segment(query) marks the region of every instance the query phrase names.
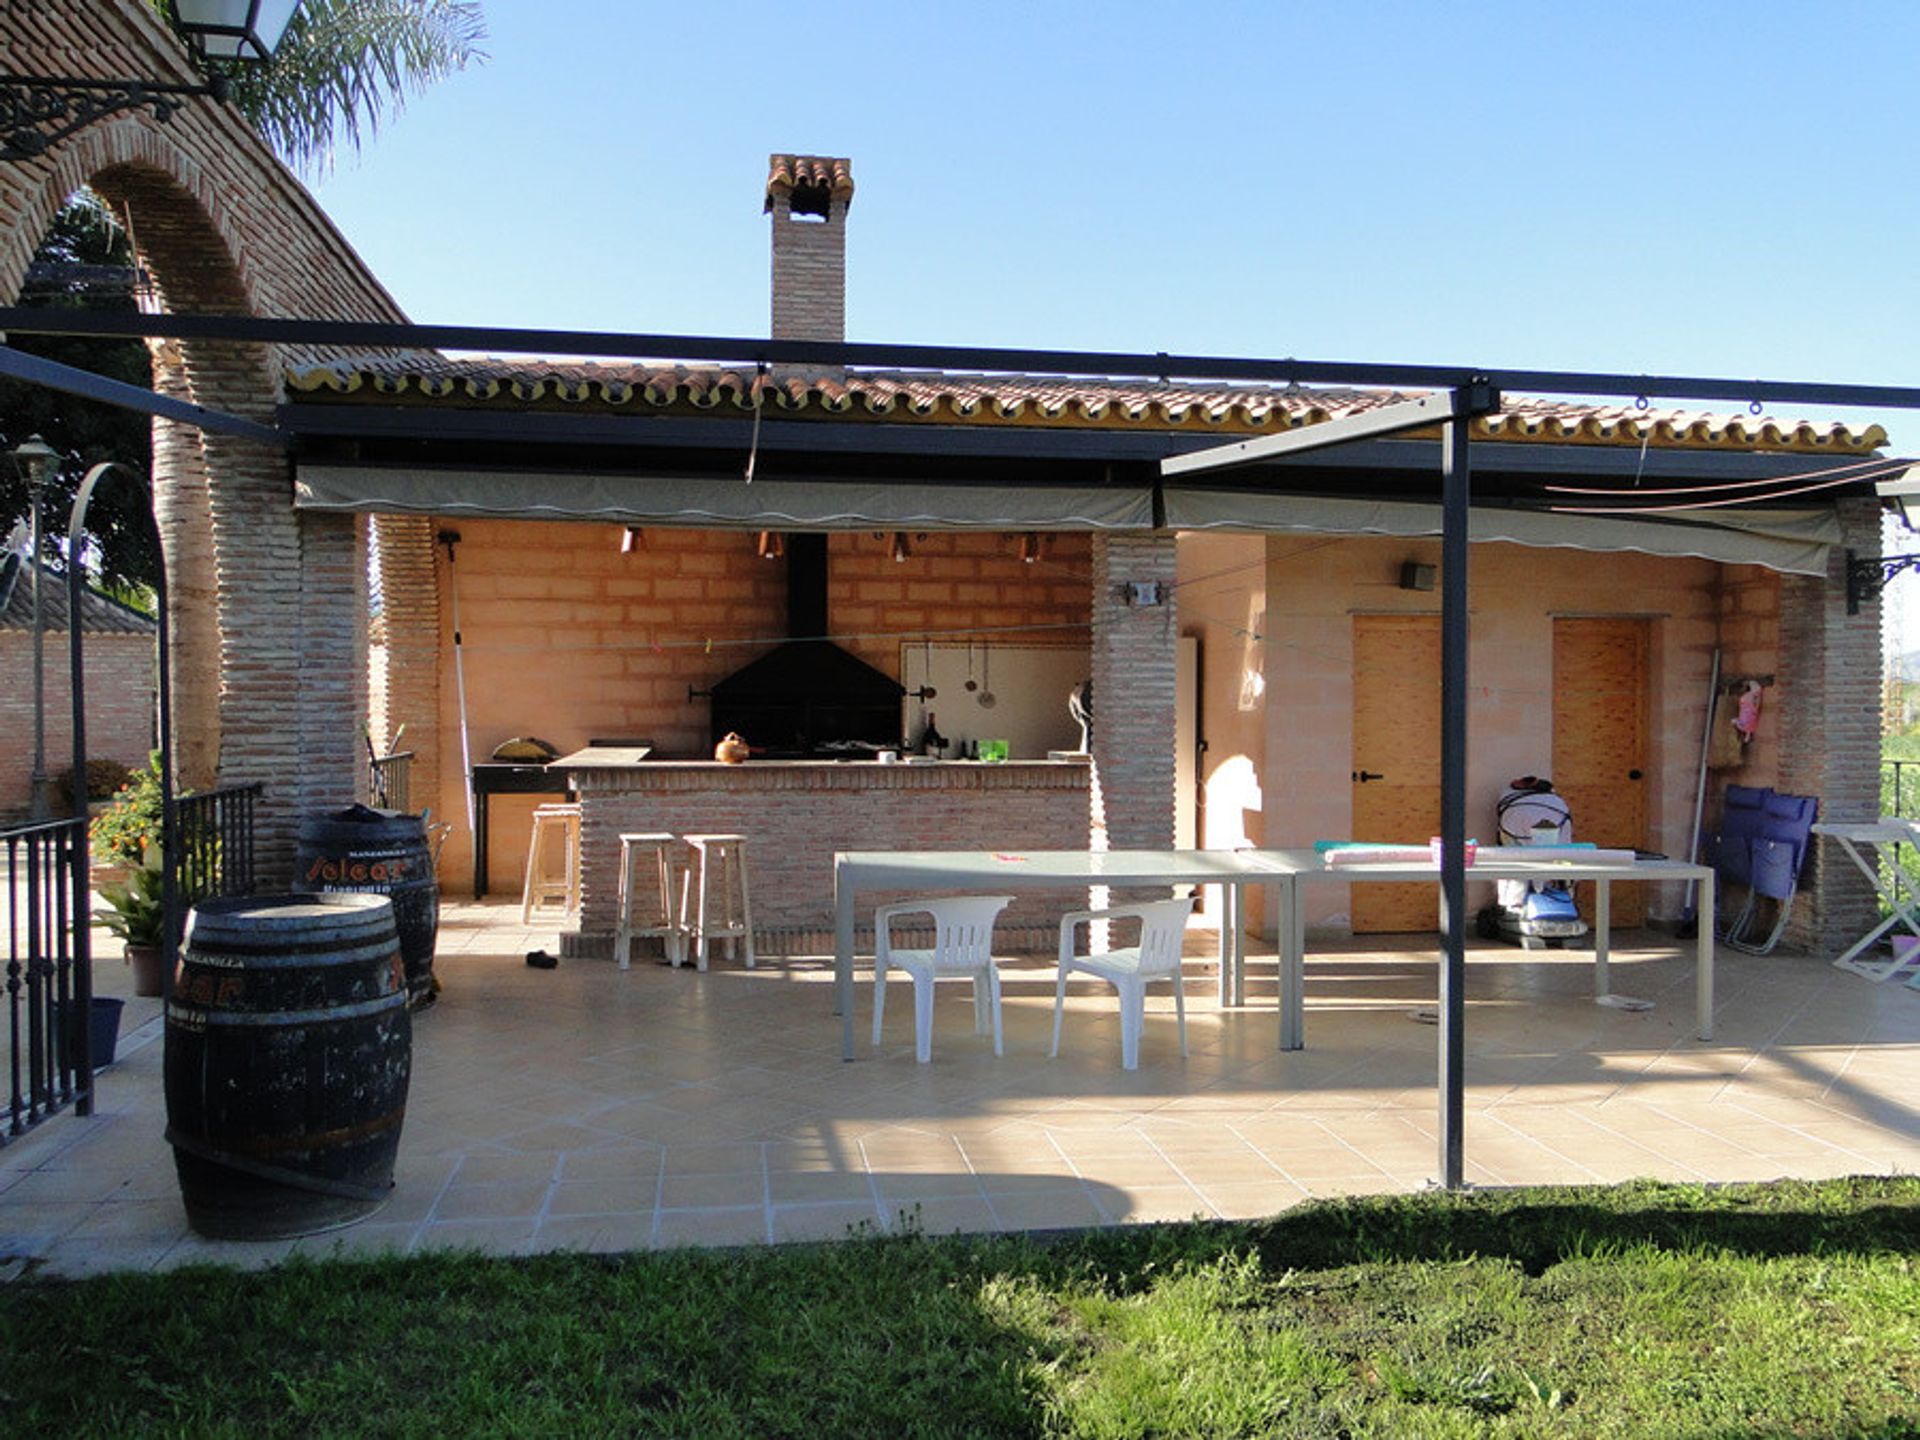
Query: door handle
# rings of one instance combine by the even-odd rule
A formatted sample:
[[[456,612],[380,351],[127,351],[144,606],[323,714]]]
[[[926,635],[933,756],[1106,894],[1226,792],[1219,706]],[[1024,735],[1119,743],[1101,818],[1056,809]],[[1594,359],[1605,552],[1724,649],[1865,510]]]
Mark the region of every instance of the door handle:
[[[1383,773],[1370,772],[1362,769],[1351,772],[1351,778],[1356,782],[1361,783],[1386,778]]]

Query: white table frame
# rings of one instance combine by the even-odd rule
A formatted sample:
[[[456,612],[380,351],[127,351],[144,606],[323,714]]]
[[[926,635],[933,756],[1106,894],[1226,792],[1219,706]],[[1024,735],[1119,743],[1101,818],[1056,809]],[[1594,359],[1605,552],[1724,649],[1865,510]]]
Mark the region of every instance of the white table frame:
[[[855,1059],[853,986],[856,897],[863,890],[899,891],[912,895],[945,891],[998,892],[1023,889],[1142,888],[1188,884],[1220,886],[1223,894],[1221,937],[1220,1002],[1224,1007],[1244,1000],[1244,962],[1240,891],[1247,885],[1274,885],[1280,890],[1282,927],[1293,923],[1291,875],[1262,862],[1260,852],[1241,850],[1118,850],[1114,851],[949,851],[839,852],[834,861],[836,927],[835,964],[836,1007],[842,1019],[843,1060]],[[1299,997],[1282,995],[1282,1015],[1300,1007]],[[1283,993],[1289,972],[1282,966]]]
[[[1920,988],[1920,948],[1906,959],[1896,955],[1878,966],[1856,958],[1898,924],[1905,924],[1909,932],[1920,938],[1920,889],[1902,866],[1896,848],[1901,844],[1920,846],[1920,829],[1905,820],[1884,816],[1878,822],[1828,822],[1812,825],[1811,833],[1832,839],[1870,882],[1878,896],[1889,904],[1893,912],[1832,962],[1835,967],[1878,983],[1887,980],[1910,968],[1914,973],[1905,981],[1910,988]],[[1860,851],[1860,846],[1870,846],[1885,862],[1890,881]]]
[[[1671,860],[1636,860],[1632,865],[1564,860],[1524,860],[1481,851],[1466,872],[1467,880],[1595,881],[1593,948],[1595,999],[1603,1003],[1612,995],[1609,966],[1609,937],[1612,884],[1620,882],[1696,881],[1698,885],[1696,991],[1696,1036],[1703,1041],[1713,1038],[1713,992],[1715,873],[1711,866]],[[1290,872],[1295,891],[1282,957],[1282,1049],[1300,1048],[1303,1043],[1304,1013],[1284,1014],[1285,996],[1304,1006],[1304,919],[1297,892],[1301,880],[1440,883],[1440,868],[1432,862],[1329,865],[1313,850],[1251,852]],[[1290,983],[1284,972],[1294,971]]]
[[[891,852],[839,852],[835,858],[835,997],[842,1024],[843,1060],[855,1058],[853,992],[856,897],[861,890],[924,892],[971,890],[987,893],[1022,889],[1131,888],[1185,884],[1220,885],[1223,895],[1219,988],[1222,1007],[1244,1004],[1244,947],[1240,892],[1246,885],[1271,885],[1279,898],[1279,1049],[1304,1048],[1305,927],[1299,892],[1301,881],[1439,883],[1440,868],[1431,862],[1330,866],[1313,850]],[[1596,886],[1593,958],[1596,1001],[1612,996],[1609,957],[1611,886],[1619,882],[1695,882],[1698,886],[1695,993],[1697,1038],[1713,1039],[1713,998],[1715,873],[1711,866],[1671,860],[1639,860],[1631,864],[1513,859],[1481,853],[1467,873],[1469,880],[1592,880]]]

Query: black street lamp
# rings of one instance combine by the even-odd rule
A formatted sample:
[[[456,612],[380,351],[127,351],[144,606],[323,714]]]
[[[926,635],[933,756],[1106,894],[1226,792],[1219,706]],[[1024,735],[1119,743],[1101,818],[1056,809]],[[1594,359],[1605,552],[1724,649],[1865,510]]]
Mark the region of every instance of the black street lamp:
[[[15,465],[27,483],[30,500],[30,534],[28,559],[31,569],[33,723],[33,755],[30,779],[30,819],[38,823],[51,818],[51,800],[45,759],[42,578],[42,515],[45,492],[56,474],[62,457],[37,434],[11,452]]]
[[[97,120],[124,110],[147,107],[156,121],[167,123],[185,98],[208,97],[224,101],[228,91],[228,76],[216,70],[202,84],[0,73],[0,160],[21,161],[39,157],[59,142]],[[268,64],[302,0],[172,0],[169,13],[175,29],[203,66]]]

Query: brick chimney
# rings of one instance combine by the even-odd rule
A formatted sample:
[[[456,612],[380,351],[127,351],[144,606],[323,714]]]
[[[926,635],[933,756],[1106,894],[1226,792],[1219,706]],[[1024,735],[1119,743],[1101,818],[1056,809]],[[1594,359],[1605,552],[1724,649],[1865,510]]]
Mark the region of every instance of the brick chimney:
[[[770,156],[764,208],[772,220],[771,338],[776,339],[845,341],[845,223],[854,188],[849,158],[775,154]]]

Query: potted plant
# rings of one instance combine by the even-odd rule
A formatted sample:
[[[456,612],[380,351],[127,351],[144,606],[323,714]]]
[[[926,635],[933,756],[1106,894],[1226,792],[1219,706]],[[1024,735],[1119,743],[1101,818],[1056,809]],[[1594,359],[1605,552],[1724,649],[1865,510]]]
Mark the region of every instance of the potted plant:
[[[134,994],[140,996],[160,996],[163,992],[163,951],[165,924],[163,859],[159,845],[149,842],[140,856],[140,861],[123,883],[104,883],[98,890],[108,907],[94,911],[94,923],[108,929],[124,941],[126,962],[133,968]]]
[[[91,821],[89,828],[95,886],[103,892],[111,885],[130,883],[132,873],[144,865],[147,848],[156,844],[161,833],[162,799],[158,754],[156,750],[145,767],[132,773],[113,795],[111,803]]]

